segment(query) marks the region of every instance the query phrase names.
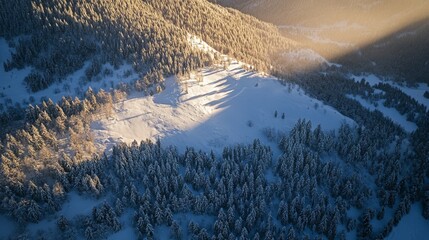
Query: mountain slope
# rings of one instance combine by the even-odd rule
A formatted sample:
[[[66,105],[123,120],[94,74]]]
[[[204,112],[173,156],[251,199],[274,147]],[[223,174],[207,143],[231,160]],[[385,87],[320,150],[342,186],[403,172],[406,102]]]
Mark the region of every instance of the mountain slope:
[[[168,78],[166,82],[167,86],[166,90],[153,96],[143,97],[135,97],[115,105],[116,110],[111,118],[98,121],[93,124],[93,131],[97,142],[104,148],[110,148],[113,143],[120,142],[132,143],[135,139],[138,142],[145,139],[150,139],[154,141],[160,138],[165,145],[174,145],[183,151],[189,146],[205,150],[212,150],[220,154],[224,147],[237,144],[250,143],[256,138],[260,139],[263,143],[272,145],[272,149],[277,149],[276,145],[271,142],[279,133],[290,130],[299,119],[311,120],[314,126],[321,125],[323,129],[334,130],[344,122],[355,124],[352,120],[339,113],[334,109],[307,95],[296,85],[282,86],[276,78],[244,70],[243,64],[233,61],[226,70],[220,67],[204,68],[201,73],[202,77],[200,82],[195,74],[182,85],[178,85],[174,78]]]
[[[162,75],[181,74],[208,64],[214,60],[200,51],[191,49],[187,41],[187,33],[199,36],[210,43],[223,53],[227,53],[263,69],[267,69],[270,63],[270,55],[280,49],[285,50],[293,48],[293,42],[281,36],[274,27],[238,12],[224,9],[205,1],[192,0],[184,1],[139,1],[135,0],[119,1],[82,1],[72,2],[61,0],[38,1],[34,0],[23,0],[16,2],[4,1],[0,3],[3,10],[0,17],[5,22],[0,35],[12,39],[11,43],[16,46],[16,53],[3,65],[6,71],[16,68],[20,69],[26,66],[34,66],[35,70],[25,81],[32,92],[44,89],[82,67],[85,60],[92,60],[94,64],[88,70],[87,82],[100,72],[100,65],[107,62],[114,66],[119,66],[123,60],[128,61],[143,78],[136,83],[136,90],[143,90],[162,82]]]
[[[274,23],[282,29],[285,36],[300,42],[312,48],[329,60],[344,64],[356,71],[372,71],[386,75],[392,75],[402,80],[413,82],[427,82],[427,68],[425,64],[429,61],[429,50],[423,39],[429,38],[429,2],[424,0],[403,1],[399,0],[382,0],[378,1],[368,0],[352,0],[340,1],[330,0],[314,1],[308,0],[304,1],[290,0],[247,0],[241,1],[217,0],[215,2],[238,9],[243,12],[248,13],[260,19]]]

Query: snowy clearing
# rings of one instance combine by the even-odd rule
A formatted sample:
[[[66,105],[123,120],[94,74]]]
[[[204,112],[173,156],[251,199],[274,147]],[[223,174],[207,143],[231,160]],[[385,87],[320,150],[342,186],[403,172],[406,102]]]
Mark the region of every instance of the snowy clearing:
[[[5,216],[1,215],[0,216],[0,239],[6,239],[16,230],[17,226],[15,222],[11,219]]]
[[[377,102],[377,106],[374,105],[369,102],[361,97],[362,96],[357,96],[347,95],[348,97],[357,101],[364,107],[372,111],[376,110],[376,109],[383,113],[383,115],[389,118],[394,122],[401,126],[405,131],[410,133],[416,130],[417,129],[417,125],[413,122],[407,121],[406,116],[400,114],[396,109],[387,107],[384,106],[382,101]]]
[[[423,83],[419,83],[417,87],[415,88],[404,86],[394,82],[380,79],[380,78],[373,74],[365,74],[363,75],[351,75],[350,78],[351,79],[357,82],[362,81],[360,80],[364,78],[370,85],[371,86],[373,86],[379,83],[386,83],[391,85],[399,89],[404,93],[415,99],[418,102],[429,108],[429,99],[428,99],[423,96],[425,92],[425,91],[429,91],[429,85]]]
[[[312,121],[314,126],[320,123],[325,130],[336,129],[343,122],[353,123],[353,121],[340,114],[334,109],[308,96],[295,85],[283,86],[275,78],[252,72],[245,71],[238,62],[233,62],[227,70],[216,68],[206,68],[202,70],[203,80],[199,83],[192,77],[179,85],[174,77],[166,79],[166,89],[159,94],[152,96],[131,95],[129,99],[115,105],[116,110],[112,117],[94,122],[91,127],[96,139],[100,146],[108,146],[120,141],[128,143],[148,139],[155,140],[159,137],[165,145],[175,145],[181,150],[188,146],[220,152],[224,146],[235,144],[248,144],[256,138],[267,140],[263,135],[262,131],[267,128],[283,131],[289,131],[299,119],[307,119]],[[278,114],[277,118],[273,117],[276,110]]]
[[[409,214],[403,216],[401,220],[397,226],[393,228],[392,232],[390,234],[386,239],[393,240],[413,240],[426,239],[429,235],[429,221],[423,218],[422,213],[421,205],[416,203],[411,206],[411,209]]]

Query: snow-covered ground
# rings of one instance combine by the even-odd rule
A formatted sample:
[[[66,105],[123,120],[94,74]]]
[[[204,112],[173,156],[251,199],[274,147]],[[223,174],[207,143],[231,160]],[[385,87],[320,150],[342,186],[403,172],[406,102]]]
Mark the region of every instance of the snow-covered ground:
[[[254,138],[266,139],[262,133],[265,128],[272,128],[276,130],[287,131],[300,119],[304,118],[312,121],[314,126],[320,123],[325,130],[336,129],[344,121],[350,123],[354,121],[345,117],[332,108],[308,96],[295,85],[283,86],[275,78],[252,72],[245,71],[238,62],[234,62],[225,70],[218,68],[202,68],[203,81],[199,83],[192,77],[179,84],[174,77],[166,79],[166,90],[153,96],[147,96],[131,95],[129,99],[115,105],[116,110],[112,117],[92,123],[92,130],[98,143],[104,144],[122,141],[129,143],[134,140],[155,139],[160,138],[164,144],[177,146],[182,150],[187,146],[193,146],[199,149],[212,150],[220,152],[224,146],[240,143],[250,143]],[[277,118],[273,117],[276,110],[278,114]],[[285,118],[281,119],[284,112]],[[188,89],[186,94],[186,84]]]
[[[166,78],[166,89],[162,92],[153,96],[131,95],[129,99],[115,105],[116,111],[110,118],[97,121],[92,124],[92,130],[100,147],[108,149],[119,141],[128,143],[148,139],[155,140],[160,138],[165,145],[176,145],[180,150],[184,150],[186,146],[192,146],[199,149],[212,150],[219,153],[226,146],[233,144],[242,144],[249,143],[257,138],[268,141],[262,132],[268,128],[278,131],[288,131],[301,118],[311,120],[314,126],[320,123],[325,130],[336,129],[343,122],[354,123],[351,119],[345,117],[332,108],[315,99],[311,98],[295,85],[285,86],[281,85],[277,79],[261,73],[249,72],[243,69],[245,64],[232,59],[225,55],[220,56],[231,60],[231,64],[225,69],[218,67],[208,67],[201,70],[202,81],[197,81],[196,74],[191,74],[191,78],[179,80],[175,77]],[[220,53],[196,36],[188,35],[188,41],[193,47],[212,54]],[[273,116],[277,110],[278,117]]]
[[[400,114],[396,109],[387,107],[384,106],[382,101],[378,102],[377,101],[377,106],[371,103],[364,99],[360,96],[354,96],[348,95],[349,98],[357,100],[362,106],[372,111],[377,110],[378,110],[383,113],[383,115],[389,118],[394,122],[401,126],[404,130],[410,133],[416,130],[417,129],[417,125],[413,122],[407,121],[406,116]]]
[[[427,84],[421,83],[417,84],[417,87],[409,87],[401,85],[398,84],[392,81],[387,80],[383,80],[373,74],[367,74],[365,75],[351,75],[350,78],[351,79],[355,81],[360,81],[364,78],[371,86],[373,86],[379,83],[386,83],[391,85],[394,87],[396,87],[406,94],[413,98],[418,102],[429,108],[429,99],[425,98],[424,95],[425,91],[429,91],[429,85]]]
[[[429,221],[423,218],[422,213],[421,205],[416,203],[412,205],[409,214],[403,216],[401,220],[397,226],[393,228],[392,232],[388,236],[386,239],[391,240],[417,240],[428,239],[429,235]]]
[[[17,227],[16,223],[14,221],[7,217],[2,215],[0,215],[0,239],[6,239],[13,233],[14,233]]]
[[[132,222],[133,218],[134,210],[128,209],[120,216],[119,220],[122,226],[121,230],[107,237],[109,238],[106,239],[113,240],[134,239],[138,239],[137,235],[136,234],[135,229]],[[167,239],[165,238],[159,238],[162,239]]]
[[[118,142],[129,142],[149,139],[154,140],[161,139],[163,145],[175,145],[182,153],[186,146],[192,146],[198,149],[213,150],[219,154],[225,146],[250,143],[257,137],[265,143],[275,147],[263,133],[267,128],[276,131],[289,131],[299,119],[311,120],[314,128],[319,123],[324,130],[337,129],[344,121],[353,125],[354,121],[342,115],[338,111],[307,95],[297,86],[292,84],[284,86],[274,78],[263,74],[244,70],[242,63],[233,60],[226,70],[220,67],[208,67],[201,70],[202,81],[197,81],[197,74],[192,74],[190,78],[179,81],[176,77],[166,78],[166,90],[153,96],[145,96],[135,93],[130,95],[128,99],[115,105],[115,112],[109,118],[96,121],[92,124],[92,131],[99,147],[108,149]],[[104,65],[102,69],[112,69],[113,74],[91,83],[81,85],[79,82],[90,62],[86,62],[83,68],[73,74],[63,82],[35,94],[28,93],[22,81],[32,68],[7,72],[0,66],[0,90],[5,95],[0,97],[0,103],[4,103],[8,97],[14,102],[22,102],[32,95],[37,102],[42,96],[47,96],[56,101],[64,95],[74,96],[90,87],[94,89],[110,87],[120,81],[129,82],[139,77],[134,73],[126,77],[124,73],[132,71],[130,65],[124,65],[115,71],[111,65]],[[421,209],[413,205],[412,210],[389,235],[389,239],[423,239],[428,234],[427,221],[421,217]],[[107,199],[90,199],[81,197],[76,192],[70,192],[67,200],[58,214],[71,219],[79,215],[89,214],[92,208]],[[126,210],[120,219],[123,228],[118,232],[110,236],[109,239],[132,239],[136,237],[131,221],[132,211]],[[386,108],[380,104],[377,108],[409,131],[416,129],[415,124],[409,122],[394,109]],[[429,107],[429,100],[423,98],[423,94],[429,87],[421,85],[416,89],[398,86],[402,90]],[[0,240],[14,232],[17,225],[7,218],[0,215]],[[40,230],[54,229],[56,227],[54,218],[44,220],[37,224],[31,224],[26,228],[33,234]],[[208,217],[189,214],[176,214],[175,219],[192,219],[201,225],[211,225],[214,220]],[[217,52],[213,48],[194,36],[189,36],[189,42],[195,47],[211,53]],[[5,40],[0,37],[0,62],[10,58],[10,49]],[[159,226],[154,230],[160,236],[168,238],[166,226]],[[364,76],[373,85],[382,80],[374,76]],[[375,107],[359,97],[355,97],[363,105],[371,109]],[[298,54],[308,57],[316,57],[311,51]],[[356,80],[360,80],[363,76],[352,76]],[[273,116],[277,111],[277,117]]]
[[[107,197],[97,199],[85,197],[80,195],[76,192],[71,192],[67,194],[67,200],[62,206],[60,211],[55,215],[58,216],[63,216],[70,220],[75,218],[79,216],[82,216],[90,214],[93,208],[99,205],[108,200]],[[44,231],[45,234],[48,233],[53,236],[56,232],[57,226],[56,220],[57,220],[55,216],[50,217],[49,216],[37,223],[30,223],[27,227],[28,232],[35,236],[40,232]]]
[[[115,69],[111,64],[104,64],[99,76],[95,77],[95,81],[88,82],[84,81],[85,71],[91,63],[91,61],[85,62],[83,67],[70,75],[60,82],[55,83],[48,88],[34,93],[30,92],[26,87],[24,83],[25,78],[34,69],[30,66],[20,70],[14,69],[8,72],[5,72],[3,64],[6,60],[11,59],[11,53],[15,51],[14,48],[10,48],[7,42],[4,38],[0,38],[0,103],[9,106],[18,103],[24,106],[28,105],[29,103],[36,104],[41,102],[41,98],[49,98],[56,102],[60,100],[64,96],[76,96],[81,97],[84,92],[90,87],[94,90],[103,89],[107,90],[121,82],[126,83],[137,79],[138,77],[130,64],[124,64],[117,69]],[[30,101],[30,97],[34,97],[34,103]],[[111,73],[103,74],[106,70]]]

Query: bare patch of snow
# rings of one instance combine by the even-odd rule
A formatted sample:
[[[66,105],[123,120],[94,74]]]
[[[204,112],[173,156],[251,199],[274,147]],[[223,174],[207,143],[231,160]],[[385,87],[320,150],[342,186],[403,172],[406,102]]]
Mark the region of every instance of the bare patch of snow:
[[[406,116],[400,114],[397,110],[393,108],[385,107],[382,102],[377,102],[377,106],[371,103],[364,99],[360,96],[354,96],[348,95],[349,98],[357,100],[362,106],[372,111],[376,110],[376,109],[383,113],[383,115],[389,118],[394,122],[401,126],[405,131],[410,133],[416,130],[418,126],[414,123],[406,120]]]
[[[373,86],[379,83],[386,83],[391,85],[394,87],[398,88],[406,94],[415,99],[418,103],[425,105],[428,109],[429,107],[429,99],[425,98],[424,95],[425,91],[429,91],[429,86],[428,84],[420,83],[417,84],[417,87],[411,87],[400,85],[399,84],[389,80],[383,80],[373,74],[364,74],[362,75],[351,75],[350,78],[351,79],[357,82],[362,81],[360,80],[364,78],[370,85],[371,86]]]
[[[416,203],[411,206],[410,212],[406,215],[404,215],[397,226],[393,228],[392,232],[388,235],[386,239],[391,240],[415,240],[426,239],[429,235],[429,221],[423,218],[422,213],[421,205]]]
[[[267,143],[272,145],[263,134],[263,129],[270,128],[277,130],[286,131],[290,130],[299,119],[304,118],[312,121],[314,125],[321,124],[324,129],[335,129],[344,121],[352,123],[353,121],[342,115],[331,107],[325,105],[321,102],[306,95],[299,87],[294,85],[284,86],[275,78],[244,70],[241,63],[234,62],[226,70],[218,68],[206,68],[202,70],[203,78],[201,82],[185,80],[179,84],[177,79],[173,77],[166,79],[166,91],[152,96],[131,95],[130,99],[115,105],[116,110],[111,119],[105,119],[95,122],[92,129],[97,142],[101,143],[117,141],[129,142],[150,139],[161,139],[164,144],[178,146],[179,150],[184,150],[186,146],[193,146],[200,149],[211,149],[217,152],[221,152],[223,147],[233,144],[242,143],[250,143],[256,138],[265,139]],[[277,118],[273,117],[275,111],[279,112]],[[281,119],[284,112],[285,118]]]
[[[0,215],[0,239],[7,239],[13,233],[16,231],[17,227],[16,223],[14,221],[7,217],[2,215]]]
[[[70,219],[75,217],[79,215],[85,215],[91,212],[94,207],[100,204],[107,199],[101,198],[103,199],[94,199],[86,197],[80,195],[76,192],[70,192],[68,195],[68,201],[63,205],[61,210],[60,210],[59,214],[65,216],[65,217]]]
[[[128,209],[121,215],[119,219],[122,226],[121,230],[109,236],[107,239],[112,240],[134,239],[138,238],[135,232],[135,229],[132,222],[134,211],[130,209]],[[167,238],[159,238],[162,239],[169,239]]]

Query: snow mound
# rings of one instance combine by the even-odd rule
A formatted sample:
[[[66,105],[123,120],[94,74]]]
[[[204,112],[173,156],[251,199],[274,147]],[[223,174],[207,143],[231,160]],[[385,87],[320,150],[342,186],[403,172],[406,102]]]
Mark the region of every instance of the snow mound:
[[[336,129],[344,121],[352,123],[353,121],[345,117],[332,108],[308,96],[295,85],[284,86],[275,78],[244,70],[241,63],[234,61],[226,70],[217,67],[201,69],[202,81],[197,81],[192,74],[191,78],[180,82],[174,77],[166,79],[166,90],[153,96],[145,96],[131,95],[130,99],[115,105],[116,110],[112,117],[94,122],[92,129],[97,142],[106,145],[121,141],[128,143],[148,139],[155,140],[159,138],[164,144],[177,146],[180,150],[184,150],[186,146],[193,146],[199,149],[212,150],[219,153],[226,145],[250,143],[256,138],[269,142],[262,132],[267,129],[286,131],[292,128],[298,120],[304,118],[312,121],[314,125],[321,124],[324,129]],[[273,116],[277,110],[277,117]]]

